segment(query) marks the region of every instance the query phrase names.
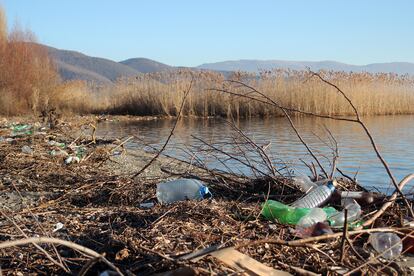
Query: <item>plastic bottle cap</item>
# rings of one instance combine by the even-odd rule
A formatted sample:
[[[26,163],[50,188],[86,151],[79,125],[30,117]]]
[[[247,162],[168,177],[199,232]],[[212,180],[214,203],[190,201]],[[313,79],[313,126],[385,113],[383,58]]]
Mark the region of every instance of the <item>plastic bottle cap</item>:
[[[199,194],[201,198],[203,198],[208,194],[212,195],[211,194],[209,190],[208,187],[204,186],[201,186],[199,189]]]

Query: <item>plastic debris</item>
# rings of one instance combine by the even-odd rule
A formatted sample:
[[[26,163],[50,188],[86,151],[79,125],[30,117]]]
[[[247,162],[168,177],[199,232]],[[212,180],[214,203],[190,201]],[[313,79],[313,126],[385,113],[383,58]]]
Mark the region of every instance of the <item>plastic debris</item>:
[[[330,198],[335,190],[335,186],[336,182],[335,180],[327,182],[327,185],[318,186],[318,187],[313,189],[303,197],[292,203],[291,206],[295,207],[306,208],[312,208],[321,206],[327,202]]]
[[[300,208],[289,206],[277,201],[271,200],[267,200],[262,207],[262,215],[266,218],[270,220],[277,220],[279,223],[284,224],[297,225],[300,220],[311,212],[313,208]],[[328,217],[338,212],[334,207],[327,207],[325,208],[317,208],[324,211]]]
[[[401,240],[397,234],[389,232],[380,232],[376,233],[370,234],[369,241],[374,249],[379,253],[380,253],[383,258],[391,260],[397,258],[401,254],[403,247]]]
[[[157,184],[157,188],[156,195],[159,202],[163,204],[166,204],[178,201],[197,199],[202,199],[208,195],[212,195],[209,190],[200,180],[194,179],[183,179],[185,178],[161,183]]]
[[[307,193],[311,190],[319,186],[316,183],[311,181],[309,177],[304,175],[299,175],[297,176],[292,177],[292,179],[295,185],[303,192]]]
[[[56,232],[64,228],[64,224],[60,222],[58,222],[55,226],[55,227],[52,232]]]
[[[156,205],[152,202],[146,202],[142,203],[139,205],[141,208],[148,209],[152,208]]]
[[[26,145],[24,146],[23,146],[21,150],[23,154],[24,153],[27,154],[31,154],[33,153],[33,149]]]
[[[327,234],[333,234],[333,232],[330,226],[325,222],[317,222],[317,223],[311,226],[304,228],[300,227],[296,227],[295,231],[294,232],[295,236],[302,238],[312,237],[317,236],[319,236]]]
[[[80,158],[76,156],[70,156],[65,159],[65,164],[78,163],[80,162]]]
[[[12,132],[12,136],[14,137],[19,136],[29,135],[33,134],[33,133],[31,125],[25,124],[19,124],[11,127]]]
[[[68,156],[68,153],[66,151],[60,150],[52,150],[50,153],[50,155],[59,157],[60,156]]]
[[[57,141],[52,140],[47,143],[52,146],[56,146],[61,148],[65,148],[66,147],[65,143],[55,142]]]
[[[353,199],[348,199],[350,198],[343,200],[343,202],[342,206],[346,209],[348,210],[347,215],[347,222],[350,223],[355,221],[359,219],[361,215],[361,206]],[[329,224],[333,227],[344,227],[345,219],[345,210],[339,212],[328,218]]]

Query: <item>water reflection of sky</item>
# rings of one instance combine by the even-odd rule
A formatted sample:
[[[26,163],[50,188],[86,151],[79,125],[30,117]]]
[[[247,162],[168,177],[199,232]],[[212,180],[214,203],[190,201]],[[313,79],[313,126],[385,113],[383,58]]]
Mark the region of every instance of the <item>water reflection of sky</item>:
[[[329,143],[328,135],[324,129],[324,125],[331,131],[338,143],[340,157],[338,167],[347,174],[351,176],[358,172],[357,178],[364,186],[387,192],[392,192],[389,179],[386,173],[373,150],[368,138],[360,126],[352,123],[313,118],[294,118],[294,122],[304,139],[319,157],[324,166],[329,167],[329,162],[321,156],[325,155],[331,160],[332,152],[325,143]],[[398,180],[410,173],[414,173],[414,126],[413,122],[414,116],[383,116],[367,117],[363,119],[370,129],[379,148]],[[282,118],[269,118],[267,119],[259,119],[241,120],[237,122],[239,128],[259,145],[271,144],[268,151],[277,164],[280,159],[289,164],[294,171],[309,173],[307,169],[299,159],[309,162],[313,160],[296,136],[286,119]],[[233,143],[234,130],[223,120],[217,119],[184,119],[179,124],[168,151],[172,154],[185,158],[190,158],[183,154],[184,145],[200,146],[202,143],[192,137],[192,135],[200,138],[207,142],[219,146],[225,143]],[[99,125],[98,134],[103,136],[116,137],[123,137],[135,134],[154,146],[158,146],[164,142],[171,130],[174,120],[152,120],[154,121],[124,122],[106,122]],[[235,171],[248,174],[249,170],[238,162],[228,161],[227,165]],[[129,147],[143,147],[142,143],[135,141],[128,144]],[[226,169],[223,165],[213,160],[210,166]],[[408,191],[411,187],[407,187],[404,191]]]

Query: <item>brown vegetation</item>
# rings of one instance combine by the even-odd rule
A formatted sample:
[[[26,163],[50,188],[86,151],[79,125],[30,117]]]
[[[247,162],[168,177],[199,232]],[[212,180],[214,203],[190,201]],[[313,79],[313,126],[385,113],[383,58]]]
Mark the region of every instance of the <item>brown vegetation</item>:
[[[48,56],[47,51],[39,45],[34,43],[36,39],[31,31],[23,30],[17,25],[13,27],[10,33],[7,32],[6,20],[4,11],[0,8],[0,106],[0,113],[8,115],[13,115],[31,112],[37,112],[47,107],[52,99],[59,78],[56,70]]]
[[[72,89],[65,103],[65,108],[75,112],[144,115],[158,115],[175,116],[185,89],[194,76],[193,87],[184,109],[184,114],[192,116],[228,116],[241,117],[282,115],[281,111],[257,102],[211,90],[215,88],[222,89],[231,86],[231,90],[242,93],[244,89],[226,81],[226,77],[219,73],[200,71],[180,70],[146,74],[133,78],[119,80],[115,85],[97,89],[90,86],[85,86]],[[303,111],[329,115],[349,115],[354,113],[351,107],[330,87],[313,78],[305,71],[276,70],[269,72],[264,72],[257,76],[245,73],[235,73],[228,79],[239,80],[261,91],[267,96],[288,108],[299,109]],[[362,115],[397,114],[412,114],[414,110],[414,78],[406,75],[332,72],[320,72],[325,78],[343,88],[347,93]],[[87,88],[88,94],[83,90]]]

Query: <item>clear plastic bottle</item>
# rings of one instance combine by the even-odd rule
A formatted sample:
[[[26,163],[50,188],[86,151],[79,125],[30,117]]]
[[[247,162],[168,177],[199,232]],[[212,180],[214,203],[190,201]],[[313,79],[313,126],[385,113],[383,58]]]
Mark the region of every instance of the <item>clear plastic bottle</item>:
[[[208,189],[200,180],[194,179],[179,179],[157,184],[157,188],[156,195],[159,202],[163,204],[166,204],[178,201],[197,199],[203,199],[206,195],[210,193]]]
[[[33,149],[30,147],[26,145],[24,145],[21,150],[23,154],[24,153],[27,154],[31,154],[33,153]]]
[[[327,217],[327,215],[325,211],[323,209],[319,208],[312,208],[308,214],[301,218],[297,224],[297,228],[307,228],[312,226],[319,222],[323,222],[326,221]]]
[[[356,221],[361,215],[361,207],[355,200],[350,198],[347,198],[343,200],[342,206],[346,209],[348,210],[347,215],[347,222],[350,223]],[[345,210],[339,212],[328,218],[329,224],[333,227],[344,227],[345,219]]]
[[[307,194],[303,197],[292,203],[291,206],[295,207],[306,208],[312,208],[321,206],[329,200],[332,194],[335,190],[335,186],[336,182],[335,180],[327,182],[327,185],[318,186],[318,187],[312,190]]]
[[[298,175],[293,177],[292,178],[292,179],[295,185],[302,191],[306,193],[315,188],[319,186],[316,183],[312,182],[308,176],[302,175]]]
[[[383,258],[391,260],[396,258],[401,254],[403,247],[401,240],[397,234],[388,232],[379,232],[371,234],[369,240],[374,249],[379,253],[380,253]]]

